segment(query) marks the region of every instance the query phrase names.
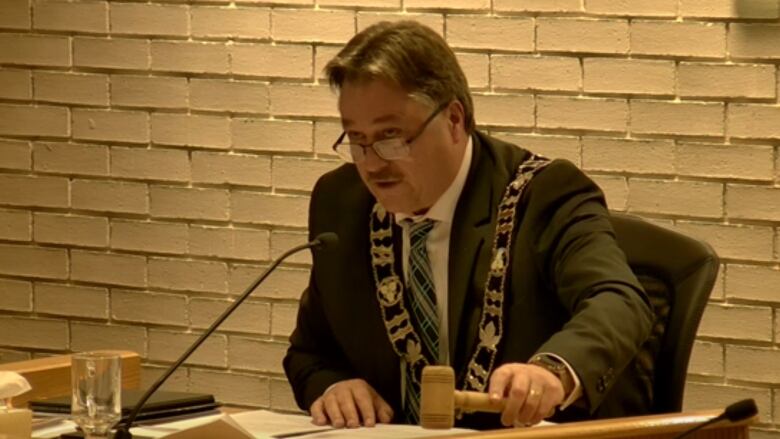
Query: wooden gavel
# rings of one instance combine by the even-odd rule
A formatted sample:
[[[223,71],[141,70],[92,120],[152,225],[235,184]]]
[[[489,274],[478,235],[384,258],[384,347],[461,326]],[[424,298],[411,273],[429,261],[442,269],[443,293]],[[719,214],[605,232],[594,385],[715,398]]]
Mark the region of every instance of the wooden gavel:
[[[455,380],[453,368],[446,366],[427,366],[423,369],[421,383],[420,424],[423,428],[432,429],[448,429],[454,426],[455,409],[459,409],[465,412],[472,412],[476,411],[497,413],[503,411],[505,404],[504,398],[498,401],[490,400],[487,393],[455,390]]]

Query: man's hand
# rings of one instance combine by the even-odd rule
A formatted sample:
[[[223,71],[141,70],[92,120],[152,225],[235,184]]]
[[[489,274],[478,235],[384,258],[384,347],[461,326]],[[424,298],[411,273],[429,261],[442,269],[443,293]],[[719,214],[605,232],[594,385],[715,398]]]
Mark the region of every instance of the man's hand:
[[[325,425],[329,424],[337,428],[356,428],[360,426],[373,427],[377,421],[381,423],[389,423],[393,416],[393,410],[385,400],[363,379],[352,379],[339,382],[332,386],[310,406],[310,410],[314,425]]]
[[[491,375],[489,385],[489,393],[491,400],[497,401],[506,398],[506,404],[501,416],[502,425],[508,426],[537,424],[543,419],[550,416],[554,413],[554,408],[562,403],[565,395],[562,383],[553,373],[539,366],[519,363],[508,363],[497,368]]]

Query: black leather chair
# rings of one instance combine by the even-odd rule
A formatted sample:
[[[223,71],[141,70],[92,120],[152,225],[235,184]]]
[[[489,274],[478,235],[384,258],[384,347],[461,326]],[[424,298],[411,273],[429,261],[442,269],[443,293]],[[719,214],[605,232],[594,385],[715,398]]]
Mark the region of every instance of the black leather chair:
[[[653,330],[653,334],[640,355],[640,362],[644,362],[652,378],[653,400],[653,413],[681,412],[688,364],[693,344],[700,320],[716,279],[719,267],[719,260],[713,249],[706,243],[651,223],[637,217],[621,214],[612,214],[612,223],[616,233],[618,243],[625,253],[632,269],[645,288],[653,304],[656,320]]]

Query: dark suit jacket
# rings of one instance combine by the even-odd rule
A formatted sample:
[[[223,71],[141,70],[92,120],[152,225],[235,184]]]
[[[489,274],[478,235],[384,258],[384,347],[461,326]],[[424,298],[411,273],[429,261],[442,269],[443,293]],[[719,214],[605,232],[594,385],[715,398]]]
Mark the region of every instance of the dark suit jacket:
[[[601,190],[569,161],[556,160],[534,176],[519,203],[508,289],[505,297],[504,334],[495,363],[525,362],[537,352],[555,353],[566,359],[579,375],[585,396],[581,403],[558,414],[557,421],[641,414],[647,412],[652,402],[646,380],[633,357],[649,333],[652,315],[645,294],[617,246]],[[367,381],[400,414],[400,361],[389,343],[380,312],[370,263],[368,219],[374,201],[353,165],[345,165],[323,176],[316,184],[311,199],[309,229],[311,236],[324,232],[336,232],[341,241],[335,250],[314,254],[310,285],[301,297],[298,320],[283,364],[300,408],[307,409],[327,387],[339,380],[361,377]],[[475,346],[499,202],[518,165],[531,155],[527,151],[477,132],[473,136],[474,153],[467,180],[457,205],[452,228],[449,263],[449,322],[450,358],[459,384]],[[498,415],[466,416],[459,425],[483,428],[499,428]]]

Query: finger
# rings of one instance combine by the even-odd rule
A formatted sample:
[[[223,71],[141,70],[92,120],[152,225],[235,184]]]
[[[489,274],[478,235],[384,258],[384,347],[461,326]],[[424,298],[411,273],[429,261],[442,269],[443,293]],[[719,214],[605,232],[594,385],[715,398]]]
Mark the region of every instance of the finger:
[[[367,387],[359,386],[353,390],[354,400],[359,414],[364,426],[373,427],[376,419],[375,408],[372,397]]]
[[[513,375],[508,393],[506,405],[501,418],[502,424],[506,426],[513,426],[518,416],[519,412],[522,408],[525,402],[530,384],[529,376],[519,371]]]
[[[344,425],[348,428],[356,428],[360,426],[360,422],[355,404],[354,397],[351,389],[341,392],[337,396],[338,406],[343,417],[344,421]]]
[[[539,409],[540,403],[545,398],[544,387],[532,382],[528,391],[525,401],[517,415],[516,420],[521,423],[528,424],[533,424],[533,421]],[[547,398],[549,398],[548,394]]]
[[[490,399],[494,401],[501,400],[507,393],[507,387],[508,387],[512,377],[511,369],[504,367],[500,367],[494,371],[489,380],[489,391]]]
[[[555,412],[555,407],[559,404],[553,396],[551,392],[547,391],[541,400],[536,413],[531,419],[530,424],[534,425],[539,423],[544,419],[551,417]]]
[[[344,418],[340,409],[338,399],[334,393],[339,393],[336,391],[332,391],[327,393],[324,397],[324,404],[325,412],[327,416],[330,420],[331,425],[336,428],[342,428],[344,425]]]
[[[377,415],[379,423],[391,423],[394,413],[390,405],[376,392],[373,396],[373,404],[375,408]]]
[[[323,408],[323,397],[321,396],[312,404],[310,408],[310,412],[312,417],[312,422],[316,425],[321,426],[326,425],[328,421]]]

